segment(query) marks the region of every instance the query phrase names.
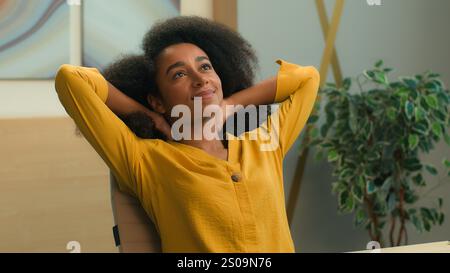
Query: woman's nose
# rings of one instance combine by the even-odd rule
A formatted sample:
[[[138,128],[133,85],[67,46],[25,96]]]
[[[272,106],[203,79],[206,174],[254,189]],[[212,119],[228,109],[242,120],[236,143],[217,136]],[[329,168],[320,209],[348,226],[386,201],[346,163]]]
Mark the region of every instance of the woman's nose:
[[[208,78],[203,75],[199,74],[197,74],[194,76],[193,83],[195,87],[200,87],[205,85],[208,84],[209,81]]]

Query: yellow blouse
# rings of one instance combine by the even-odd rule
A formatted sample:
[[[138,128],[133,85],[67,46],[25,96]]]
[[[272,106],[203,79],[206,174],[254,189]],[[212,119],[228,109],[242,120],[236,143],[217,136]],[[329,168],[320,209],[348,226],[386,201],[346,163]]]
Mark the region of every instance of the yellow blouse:
[[[163,252],[295,252],[286,214],[283,181],[283,158],[304,127],[313,108],[319,85],[319,74],[313,66],[304,67],[281,60],[276,60],[280,66],[277,76],[277,86],[275,102],[281,102],[278,109],[268,120],[279,118],[279,127],[273,126],[279,144],[275,150],[261,151],[261,145],[268,142],[260,139],[254,140],[249,137],[233,138],[228,141],[228,160],[222,160],[211,155],[198,148],[172,141],[138,138],[105,104],[108,94],[107,82],[97,69],[64,64],[59,68],[55,81],[55,87],[59,98],[66,111],[75,122],[85,137],[115,175],[120,189],[138,198],[159,232]],[[264,125],[254,130],[268,129]]]

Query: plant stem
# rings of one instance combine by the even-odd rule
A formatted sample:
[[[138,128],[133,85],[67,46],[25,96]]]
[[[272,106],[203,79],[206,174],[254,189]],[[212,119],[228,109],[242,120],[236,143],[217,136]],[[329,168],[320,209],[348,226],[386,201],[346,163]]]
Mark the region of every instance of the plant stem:
[[[374,213],[373,209],[373,205],[372,201],[368,198],[366,191],[364,194],[364,202],[366,203],[368,211],[369,216],[371,220],[375,227],[375,231],[374,229],[375,234],[373,233],[371,228],[369,228],[369,234],[372,240],[375,241],[379,242],[381,247],[383,247],[382,244],[382,242],[380,240],[380,233],[378,230],[378,218],[376,214]]]
[[[394,247],[394,232],[396,224],[396,215],[395,217],[392,213],[391,216],[391,220],[390,237],[390,246],[393,247]]]
[[[401,186],[399,193],[400,197],[399,209],[400,213],[400,217],[401,225],[398,236],[397,241],[397,246],[399,246],[403,237],[403,234],[407,233],[406,232],[405,225],[405,215],[403,207],[404,197],[404,188]]]

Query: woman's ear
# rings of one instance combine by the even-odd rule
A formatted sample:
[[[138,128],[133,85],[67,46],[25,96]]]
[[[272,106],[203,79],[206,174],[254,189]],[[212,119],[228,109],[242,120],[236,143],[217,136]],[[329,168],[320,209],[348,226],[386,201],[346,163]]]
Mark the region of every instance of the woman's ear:
[[[148,104],[152,107],[153,110],[161,114],[163,114],[167,111],[166,110],[162,101],[161,98],[148,94],[147,96],[147,100]]]

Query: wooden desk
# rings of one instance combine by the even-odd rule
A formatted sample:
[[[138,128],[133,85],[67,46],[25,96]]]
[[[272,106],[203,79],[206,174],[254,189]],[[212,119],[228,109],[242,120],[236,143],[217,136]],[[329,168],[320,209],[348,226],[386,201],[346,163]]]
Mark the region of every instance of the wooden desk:
[[[354,253],[450,253],[450,241],[444,241],[440,242],[437,242],[421,244],[402,246],[399,247],[385,248],[374,250],[369,250],[353,252]]]

